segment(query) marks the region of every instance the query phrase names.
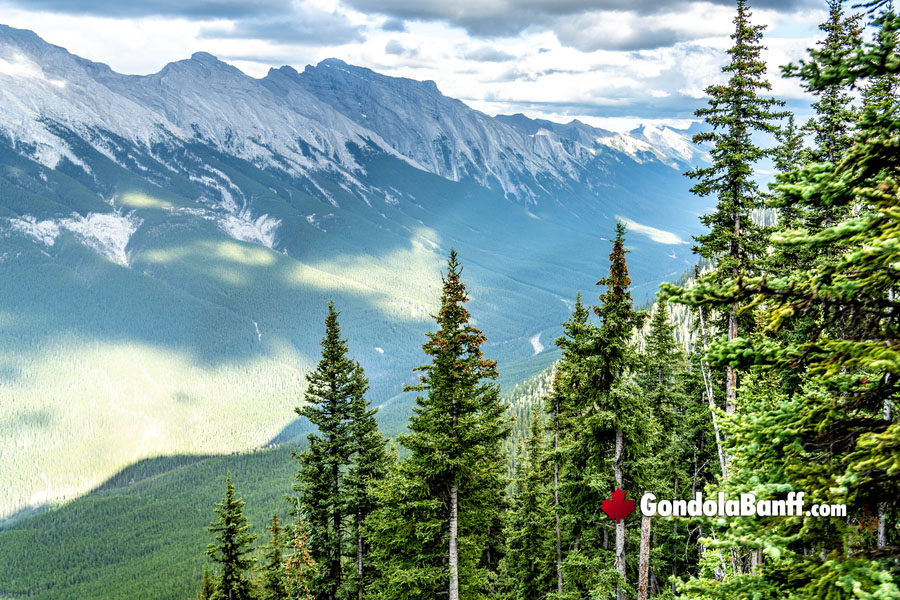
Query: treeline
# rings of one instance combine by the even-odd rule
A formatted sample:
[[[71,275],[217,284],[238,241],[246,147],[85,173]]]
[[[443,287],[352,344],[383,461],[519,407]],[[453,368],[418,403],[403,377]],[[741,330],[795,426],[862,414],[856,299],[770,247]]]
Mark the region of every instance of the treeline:
[[[846,15],[840,0],[830,0],[824,39],[805,62],[783,68],[817,96],[815,117],[801,127],[768,91],[760,25],[753,25],[747,2],[738,0],[726,83],[708,87],[709,105],[697,112],[710,127],[694,139],[711,145],[711,165],[691,172],[694,193],[717,199],[716,210],[702,219],[709,232],[696,238],[696,252],[709,266],[681,285],[665,284],[653,310],[637,311],[631,299],[624,226],[619,222],[596,305],[585,304],[579,296],[558,343],[563,356],[551,372],[530,384],[541,400],[505,407],[498,394],[496,364],[481,354],[485,335],[471,325],[461,263],[451,250],[434,334],[429,333],[409,430],[392,445],[379,433],[362,368],[350,357],[333,304],[329,308],[321,356],[299,413],[317,426],[299,460],[291,523],[284,528],[274,516],[261,564],[230,480],[209,530],[216,534],[199,598],[348,600],[479,599],[556,600],[665,597],[722,598],[900,598],[900,429],[892,414],[900,376],[900,304],[895,296],[900,272],[900,54],[897,47],[900,19],[885,2],[871,3],[864,14]],[[789,516],[663,517],[630,513],[628,503],[647,491],[664,500],[753,494],[756,500],[783,500],[803,491],[807,503],[846,505],[840,517]],[[757,185],[753,168],[762,159],[773,159],[779,174],[767,191]],[[682,330],[676,335],[668,303],[679,307]]]

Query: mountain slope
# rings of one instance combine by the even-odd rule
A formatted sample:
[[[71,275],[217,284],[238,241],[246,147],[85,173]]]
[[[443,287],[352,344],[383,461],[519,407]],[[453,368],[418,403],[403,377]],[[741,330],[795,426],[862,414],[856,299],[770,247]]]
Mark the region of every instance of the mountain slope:
[[[283,66],[256,80],[203,52],[147,76],[123,75],[46,43],[33,33],[0,26],[0,377],[0,481],[0,517],[79,495],[142,457],[183,453],[221,453],[255,448],[295,430],[293,409],[302,399],[305,373],[317,358],[326,302],[334,298],[353,354],[365,366],[387,430],[403,428],[411,399],[400,392],[423,359],[421,348],[439,301],[441,269],[451,246],[459,250],[477,324],[488,334],[487,356],[498,359],[505,386],[543,369],[552,359],[552,344],[577,289],[593,295],[616,218],[629,222],[630,267],[638,297],[652,296],[659,281],[684,271],[700,205],[668,158],[619,151],[601,141],[611,136],[680,156],[682,133],[637,137],[570,125],[491,118],[441,94],[433,84],[393,78],[331,60],[301,72]]]

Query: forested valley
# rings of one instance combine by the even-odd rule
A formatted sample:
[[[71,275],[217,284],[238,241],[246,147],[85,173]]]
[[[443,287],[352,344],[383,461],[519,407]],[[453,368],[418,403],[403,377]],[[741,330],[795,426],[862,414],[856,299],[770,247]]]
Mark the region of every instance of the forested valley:
[[[708,231],[694,239],[697,268],[677,283],[663,284],[653,305],[640,306],[631,298],[626,224],[618,221],[607,248],[597,248],[597,287],[573,292],[574,307],[556,344],[562,356],[552,368],[523,385],[512,404],[500,397],[497,363],[481,351],[487,335],[469,309],[464,256],[451,251],[442,275],[441,305],[423,345],[414,407],[405,432],[390,440],[380,432],[367,378],[340,323],[340,305],[328,303],[319,361],[295,410],[312,428],[305,448],[271,455],[297,474],[283,481],[284,503],[263,532],[250,527],[239,477],[225,476],[221,499],[210,497],[206,568],[196,574],[196,598],[238,600],[578,600],[670,598],[727,599],[900,599],[900,426],[892,414],[900,389],[900,54],[900,17],[886,0],[853,7],[831,0],[820,42],[802,62],[781,67],[781,76],[797,79],[815,98],[813,119],[800,124],[771,93],[762,26],[755,25],[749,2],[738,0],[723,83],[707,87],[708,104],[695,113],[706,126],[693,140],[710,151],[710,164],[684,174],[716,209],[700,218]],[[747,495],[778,502],[802,492],[808,505],[846,506],[843,516],[693,516],[643,515],[637,505],[645,492],[670,501]],[[775,169],[774,183],[759,183],[769,164]]]

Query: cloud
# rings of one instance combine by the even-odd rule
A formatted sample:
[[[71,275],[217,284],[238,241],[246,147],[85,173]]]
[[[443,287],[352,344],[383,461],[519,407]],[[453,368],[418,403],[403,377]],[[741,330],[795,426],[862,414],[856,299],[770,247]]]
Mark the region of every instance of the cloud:
[[[478,37],[499,37],[516,35],[528,29],[556,29],[555,24],[561,20],[587,13],[629,13],[643,17],[654,17],[662,14],[679,13],[687,10],[712,6],[733,9],[734,0],[709,0],[702,2],[691,0],[676,0],[672,2],[661,2],[655,0],[419,0],[413,3],[407,0],[344,0],[345,4],[365,13],[377,13],[404,20],[441,21],[464,29],[471,35]],[[758,0],[753,3],[754,8],[770,8],[786,12],[815,5],[816,0]],[[632,47],[654,47],[637,41],[638,34],[634,34],[635,39],[626,45]],[[662,42],[664,38],[657,33],[653,45]]]
[[[680,238],[677,234],[642,224],[622,216],[617,216],[617,219],[621,221],[625,224],[627,229],[636,233],[647,237],[652,241],[662,244],[673,245],[687,244],[688,242]]]
[[[26,10],[41,11],[50,11],[63,14],[129,18],[153,16],[177,16],[193,19],[216,18],[233,19],[265,13],[285,13],[290,11],[290,2],[285,0],[201,0],[195,1],[169,0],[14,0],[6,3]]]
[[[470,51],[464,55],[464,59],[480,62],[508,62],[516,59],[516,56],[493,47],[487,46],[483,46]]]
[[[360,29],[341,14],[307,8],[303,8],[295,13],[273,17],[239,19],[230,25],[212,25],[202,27],[199,32],[200,39],[254,39],[303,46],[337,45],[364,40]]]
[[[407,31],[405,22],[399,19],[392,18],[384,21],[381,26],[381,30],[388,32],[403,32]]]
[[[385,53],[391,55],[409,57],[414,57],[418,55],[418,50],[413,48],[407,48],[402,43],[395,39],[390,39],[385,46]]]

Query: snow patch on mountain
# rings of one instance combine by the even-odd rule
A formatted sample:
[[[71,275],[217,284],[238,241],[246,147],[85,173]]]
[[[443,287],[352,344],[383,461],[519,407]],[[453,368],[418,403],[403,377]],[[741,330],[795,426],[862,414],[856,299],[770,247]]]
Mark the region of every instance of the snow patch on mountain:
[[[242,241],[260,244],[271,249],[275,247],[277,230],[282,220],[264,214],[254,218],[249,211],[245,210],[237,214],[229,214],[218,218],[218,223],[222,230],[235,239]]]
[[[531,345],[533,349],[533,354],[536,355],[541,353],[545,348],[543,344],[541,343],[540,338],[541,336],[539,332],[533,336],[529,340]]]
[[[24,234],[47,247],[52,247],[63,230],[73,233],[80,242],[113,262],[125,266],[129,265],[127,246],[132,236],[142,223],[141,219],[131,215],[123,215],[115,213],[90,213],[85,216],[74,214],[69,218],[50,220],[38,220],[32,215],[9,219],[10,229]]]

